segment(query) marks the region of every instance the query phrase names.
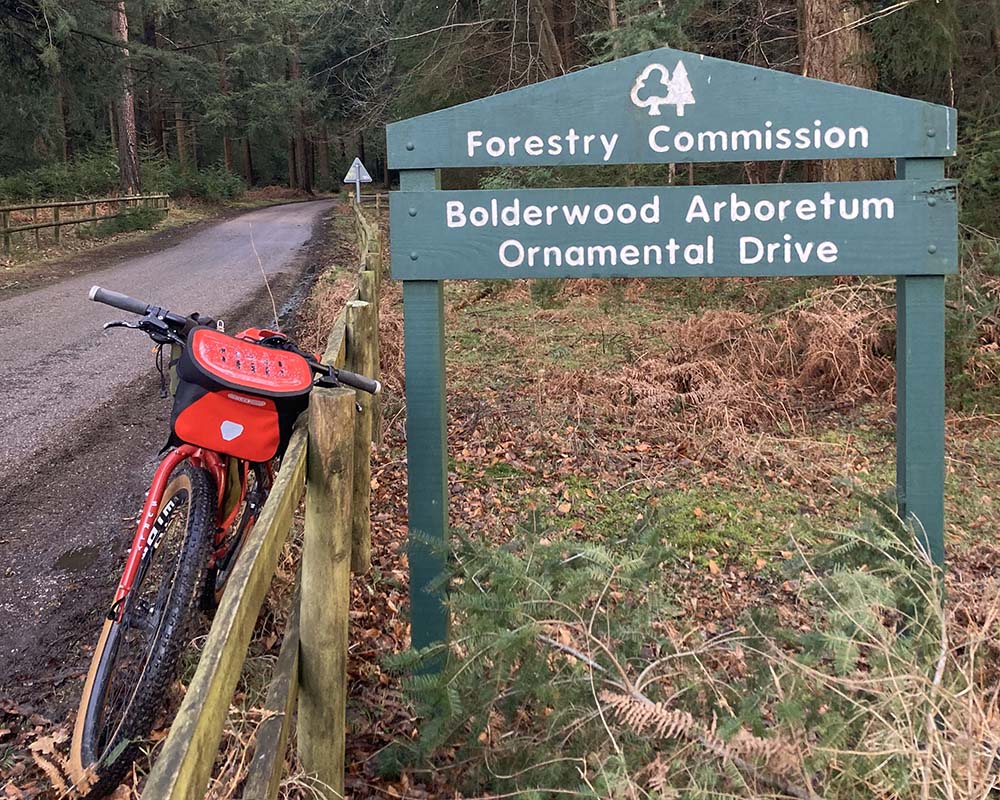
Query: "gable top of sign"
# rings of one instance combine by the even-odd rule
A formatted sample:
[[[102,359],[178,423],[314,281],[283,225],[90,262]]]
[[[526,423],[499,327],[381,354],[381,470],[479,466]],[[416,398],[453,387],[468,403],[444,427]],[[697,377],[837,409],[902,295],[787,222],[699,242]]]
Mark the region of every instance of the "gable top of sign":
[[[666,48],[628,57],[515,90],[390,124],[387,129],[389,166],[397,170],[471,166],[562,165],[852,158],[942,158],[956,153],[956,112],[953,108]]]

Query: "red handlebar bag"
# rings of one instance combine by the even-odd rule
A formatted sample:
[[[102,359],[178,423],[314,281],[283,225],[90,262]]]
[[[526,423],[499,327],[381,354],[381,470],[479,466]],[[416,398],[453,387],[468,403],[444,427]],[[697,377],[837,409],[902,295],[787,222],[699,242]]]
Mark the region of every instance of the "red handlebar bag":
[[[177,366],[178,385],[172,412],[172,432],[176,440],[250,461],[267,461],[282,452],[287,445],[296,417],[306,407],[314,376],[307,360],[296,353],[263,346],[247,339],[232,337],[210,328],[198,327],[191,332]]]

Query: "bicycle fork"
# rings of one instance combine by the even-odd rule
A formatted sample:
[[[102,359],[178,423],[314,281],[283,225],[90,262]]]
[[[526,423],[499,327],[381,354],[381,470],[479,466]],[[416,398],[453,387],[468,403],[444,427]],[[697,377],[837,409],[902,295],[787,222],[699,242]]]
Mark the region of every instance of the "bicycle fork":
[[[217,480],[225,468],[219,457],[194,446],[184,444],[168,452],[157,468],[146,496],[126,563],[107,618],[113,621],[121,622],[124,609],[123,601],[130,591],[144,557],[150,548],[155,549],[163,532],[157,527],[160,520],[168,520],[170,510],[160,508],[171,474],[178,465],[186,460],[191,460],[194,465],[207,467]]]

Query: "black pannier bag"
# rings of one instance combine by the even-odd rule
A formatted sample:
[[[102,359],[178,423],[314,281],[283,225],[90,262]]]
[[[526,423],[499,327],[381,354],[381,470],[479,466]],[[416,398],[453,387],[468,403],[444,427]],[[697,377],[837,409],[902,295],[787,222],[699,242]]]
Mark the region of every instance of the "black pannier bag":
[[[247,330],[235,338],[208,327],[197,327],[190,333],[177,365],[178,384],[172,411],[171,430],[175,440],[254,462],[267,461],[283,452],[289,441],[295,419],[306,408],[314,374],[307,360],[297,353],[262,345],[254,340],[274,335],[271,331]]]

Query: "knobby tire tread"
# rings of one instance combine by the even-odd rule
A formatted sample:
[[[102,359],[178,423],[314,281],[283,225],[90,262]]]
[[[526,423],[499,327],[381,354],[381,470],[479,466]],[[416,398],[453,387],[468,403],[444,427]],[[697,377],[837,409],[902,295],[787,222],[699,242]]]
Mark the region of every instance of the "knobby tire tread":
[[[165,492],[161,508],[166,505],[176,489],[169,491],[179,476],[184,475],[190,479],[189,517],[184,540],[176,559],[178,563],[174,586],[163,612],[163,620],[147,666],[139,680],[137,688],[124,714],[119,729],[102,754],[113,753],[125,737],[132,740],[111,764],[97,766],[97,781],[86,794],[86,798],[101,798],[112,792],[126,775],[138,754],[143,741],[149,734],[161,710],[170,685],[174,679],[180,656],[189,643],[189,631],[199,612],[199,602],[206,577],[215,524],[215,501],[214,482],[206,470],[184,464],[176,470]],[[81,700],[81,715],[91,694],[100,688],[93,684]],[[101,656],[100,648],[93,655],[95,665]],[[92,765],[75,765],[82,770]],[[74,746],[74,755],[80,750]]]

